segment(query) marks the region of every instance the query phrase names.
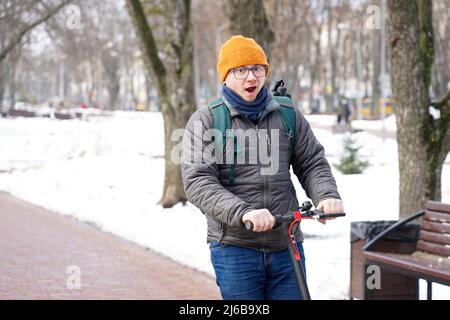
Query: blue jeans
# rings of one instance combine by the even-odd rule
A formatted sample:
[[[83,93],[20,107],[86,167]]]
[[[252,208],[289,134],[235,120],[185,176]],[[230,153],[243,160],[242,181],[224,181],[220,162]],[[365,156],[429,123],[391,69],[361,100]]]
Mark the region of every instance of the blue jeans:
[[[301,300],[301,295],[289,255],[288,249],[270,253],[263,252],[238,246],[214,242],[210,242],[211,260],[215,270],[216,280],[224,300]],[[301,256],[302,264],[305,271],[305,259],[303,247],[301,242],[298,242],[297,247]]]

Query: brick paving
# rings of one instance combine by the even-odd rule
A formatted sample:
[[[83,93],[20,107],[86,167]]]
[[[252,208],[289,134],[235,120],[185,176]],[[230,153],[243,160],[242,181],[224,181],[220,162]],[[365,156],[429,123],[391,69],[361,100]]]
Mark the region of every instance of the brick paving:
[[[220,295],[214,279],[206,274],[187,267],[163,256],[118,237],[101,231],[92,226],[27,203],[4,193],[0,193],[0,299],[155,299],[159,300],[208,299],[220,299]],[[78,270],[80,271],[80,289],[69,289],[77,284],[75,277]]]

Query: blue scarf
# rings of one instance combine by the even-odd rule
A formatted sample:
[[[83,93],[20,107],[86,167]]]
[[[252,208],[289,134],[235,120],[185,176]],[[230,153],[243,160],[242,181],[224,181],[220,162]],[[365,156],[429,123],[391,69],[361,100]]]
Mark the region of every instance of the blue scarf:
[[[262,87],[255,100],[250,102],[246,101],[234,91],[224,85],[222,88],[222,93],[226,100],[241,114],[252,121],[256,121],[258,119],[265,108],[269,97],[268,91],[266,87]]]

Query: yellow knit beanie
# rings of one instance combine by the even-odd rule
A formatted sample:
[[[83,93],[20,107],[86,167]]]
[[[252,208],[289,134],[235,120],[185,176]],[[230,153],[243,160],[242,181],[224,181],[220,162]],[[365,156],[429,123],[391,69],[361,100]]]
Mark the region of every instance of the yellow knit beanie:
[[[267,66],[267,76],[269,71],[269,65],[265,54],[263,50],[254,39],[244,37],[241,35],[234,35],[221,46],[218,59],[217,68],[221,82],[224,81],[230,69],[245,65],[249,65],[258,64]]]

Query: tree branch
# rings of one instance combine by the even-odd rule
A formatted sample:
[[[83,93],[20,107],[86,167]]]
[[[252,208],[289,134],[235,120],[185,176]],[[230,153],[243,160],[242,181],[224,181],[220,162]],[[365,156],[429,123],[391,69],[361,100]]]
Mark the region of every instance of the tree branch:
[[[450,130],[448,126],[450,122],[450,90],[439,102],[440,110],[441,108],[441,113],[444,113],[444,118],[448,121],[445,125],[445,130],[443,127],[442,131],[446,130],[445,135],[443,141],[443,146],[444,158],[445,160],[445,155],[449,153],[450,151]]]
[[[147,61],[152,72],[156,78],[161,97],[166,96],[167,87],[166,84],[166,70],[162,61],[159,56],[157,47],[152,30],[147,21],[145,13],[140,0],[127,0],[127,6],[133,21],[135,25],[135,29],[143,51],[144,61]]]
[[[0,8],[3,9],[2,15],[0,18],[0,22],[8,22],[11,20],[15,20],[17,16],[20,12],[24,12],[29,10],[35,5],[34,1],[31,1],[24,4],[25,6],[23,7],[19,5],[14,5],[5,9],[5,7]]]
[[[448,111],[450,111],[450,91],[438,101],[436,101],[429,104],[439,110],[444,109],[443,111]],[[448,109],[446,110],[445,107],[448,107]]]
[[[441,115],[438,128],[435,129],[438,130],[438,136],[441,136],[443,162],[446,156],[450,151],[450,131],[449,127],[450,121],[450,91],[445,95],[438,101],[430,103],[430,106],[434,107],[440,111]]]
[[[53,15],[59,11],[59,10],[73,0],[64,0],[64,1],[49,11],[43,16],[28,25],[25,25],[23,29],[21,30],[20,31],[18,35],[12,39],[10,43],[0,52],[0,62],[4,60],[8,54],[21,40],[24,35],[35,27],[42,23],[46,21]]]

